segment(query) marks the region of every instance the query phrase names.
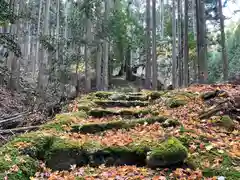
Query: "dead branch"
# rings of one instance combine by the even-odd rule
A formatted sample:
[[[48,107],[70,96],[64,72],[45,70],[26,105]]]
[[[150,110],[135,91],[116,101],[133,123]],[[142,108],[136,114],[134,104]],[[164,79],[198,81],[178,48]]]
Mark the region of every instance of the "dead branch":
[[[1,135],[6,134],[18,133],[25,132],[31,130],[36,130],[40,128],[40,126],[30,126],[28,127],[22,127],[11,129],[0,130],[0,133]]]

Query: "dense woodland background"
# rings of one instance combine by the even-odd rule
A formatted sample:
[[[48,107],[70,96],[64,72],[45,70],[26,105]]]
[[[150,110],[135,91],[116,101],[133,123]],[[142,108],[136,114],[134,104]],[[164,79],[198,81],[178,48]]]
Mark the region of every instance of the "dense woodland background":
[[[228,27],[224,26],[225,17],[223,13],[223,8],[228,6],[228,3],[235,3],[236,6],[240,6],[239,1],[229,0],[179,0],[175,1],[153,0],[142,1],[138,0],[46,0],[0,0],[0,80],[1,86],[17,92],[25,92],[28,97],[35,97],[34,102],[38,108],[45,105],[47,101],[58,101],[77,96],[79,92],[87,92],[95,90],[104,90],[113,89],[119,86],[125,87],[126,92],[134,88],[159,89],[186,87],[193,83],[213,83],[227,81],[232,77],[236,79],[240,71],[240,40],[240,21],[232,23]],[[239,16],[239,10],[232,12],[234,16]]]

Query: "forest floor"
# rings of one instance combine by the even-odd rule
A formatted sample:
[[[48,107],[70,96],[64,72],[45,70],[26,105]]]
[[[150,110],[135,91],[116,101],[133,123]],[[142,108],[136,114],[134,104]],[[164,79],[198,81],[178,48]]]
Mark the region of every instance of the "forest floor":
[[[72,103],[65,107],[65,113],[59,114],[51,121],[40,126],[38,130],[26,133],[16,137],[0,148],[0,179],[11,180],[19,180],[23,179],[40,180],[48,179],[52,180],[103,179],[129,180],[134,179],[151,179],[155,180],[176,179],[216,179],[220,178],[230,180],[240,179],[240,109],[240,86],[228,85],[197,85],[184,89],[169,91],[144,91],[132,93],[97,92],[79,97]]]

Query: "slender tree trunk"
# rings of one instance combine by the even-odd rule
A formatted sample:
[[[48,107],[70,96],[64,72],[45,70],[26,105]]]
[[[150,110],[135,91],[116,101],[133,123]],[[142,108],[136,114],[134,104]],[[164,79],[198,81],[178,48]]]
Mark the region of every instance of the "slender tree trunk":
[[[92,27],[90,17],[87,17],[86,22],[86,34],[87,44],[86,42],[84,51],[85,67],[85,90],[86,92],[90,92],[91,90],[91,78],[90,73],[91,69],[90,62],[91,59],[90,54],[91,35],[91,25]]]
[[[108,67],[109,51],[109,43],[107,38],[104,42],[103,47],[104,58],[102,59],[104,59],[103,68],[103,80],[104,90],[108,90],[109,83],[108,76]],[[110,4],[109,0],[105,0],[105,8],[104,17],[105,21],[108,21],[108,19],[110,8]]]
[[[184,34],[184,72],[183,83],[185,87],[187,87],[189,82],[188,79],[189,79],[188,76],[189,72],[188,65],[189,59],[189,55],[188,38],[188,0],[185,0],[185,12],[184,23],[185,21],[184,26],[184,31],[185,29]]]
[[[42,44],[41,47],[41,56],[39,60],[40,62],[39,72],[38,77],[38,89],[41,97],[45,97],[45,90],[47,86],[48,82],[48,78],[49,74],[48,69],[48,53],[46,49],[45,50]],[[50,0],[47,0],[45,6],[45,13],[44,26],[43,35],[45,36],[49,35],[49,28],[50,10]]]
[[[60,0],[57,0],[57,8],[56,12],[57,10],[56,16],[57,20],[56,33],[56,42],[57,40],[56,46],[57,44],[56,51],[56,61],[59,62],[59,47],[60,49],[59,44],[60,30]]]
[[[192,11],[191,9],[192,13],[193,27],[194,40],[197,40],[197,36],[196,23],[196,4],[195,0],[192,0]]]
[[[177,2],[178,18],[178,27],[177,25],[178,31],[178,56],[177,61],[178,73],[178,77],[176,81],[177,81],[177,86],[180,87],[182,86],[182,0],[178,0]]]
[[[103,83],[102,76],[102,62],[103,58],[102,60],[103,49],[101,39],[98,37],[95,38],[99,41],[97,48],[96,66],[96,88],[98,91],[103,89],[103,86],[102,81]],[[97,2],[99,3],[96,3],[96,13],[99,14],[101,13],[101,2]],[[97,25],[96,25],[98,30],[101,31],[101,19],[99,16],[97,23]]]
[[[11,61],[11,68],[10,79],[10,83],[9,85],[10,89],[18,91],[19,90],[19,86],[20,70],[20,57],[15,57],[17,56],[13,55],[13,59]],[[22,18],[20,18],[17,22],[14,30],[15,34],[18,36],[18,44],[22,45],[23,44],[23,33],[22,22]],[[20,1],[16,3],[19,3],[19,9],[16,11],[18,12],[17,14],[21,16],[23,12],[24,2],[25,1],[21,0]],[[24,49],[25,48],[21,48],[22,53]],[[20,46],[22,47],[24,46]]]
[[[97,53],[96,68],[96,86],[97,90],[102,90],[102,78],[101,80],[102,76],[102,67],[101,69],[102,65],[102,46],[103,45],[99,44],[97,49]]]
[[[161,18],[161,37],[163,40],[164,36],[164,27],[165,15],[164,0],[161,0],[160,3],[160,9],[161,13],[160,18],[161,16],[160,20]]]
[[[156,0],[152,0],[152,20],[153,24],[152,35],[152,89],[157,90],[157,86],[158,80],[157,82],[158,75],[157,68],[158,70],[157,63],[156,46]]]
[[[175,1],[173,1],[172,8],[172,85],[174,89],[176,86],[177,79],[176,76],[176,62],[177,64],[176,55],[176,12]]]
[[[228,61],[225,42],[225,38],[224,21],[224,16],[222,10],[222,1],[220,0],[218,0],[218,4],[219,14],[220,22],[221,38],[222,53],[223,69],[223,73],[224,81],[227,81],[228,79]]]
[[[40,30],[41,26],[40,28],[41,21],[42,9],[43,4],[43,0],[40,0],[39,10],[38,17],[37,33],[37,37],[36,48],[36,53],[33,64],[33,77],[35,77],[36,71],[36,64],[38,63],[39,59],[39,44],[40,46],[39,41],[40,34],[41,28]]]
[[[198,41],[198,54],[199,72],[199,82],[202,83],[206,83],[208,74],[207,70],[206,53],[206,40],[205,42],[206,36],[206,31],[205,26],[206,28],[205,15],[205,10],[204,1],[202,0],[198,1],[196,1],[196,7],[198,15],[197,14],[198,18],[198,38],[197,43]]]
[[[146,11],[146,25],[147,23],[146,32],[146,58],[145,75],[145,88],[147,89],[151,89],[151,48],[150,50],[151,43],[150,45],[151,41],[150,33],[151,29],[150,24],[151,20],[150,13],[150,0],[147,0]]]

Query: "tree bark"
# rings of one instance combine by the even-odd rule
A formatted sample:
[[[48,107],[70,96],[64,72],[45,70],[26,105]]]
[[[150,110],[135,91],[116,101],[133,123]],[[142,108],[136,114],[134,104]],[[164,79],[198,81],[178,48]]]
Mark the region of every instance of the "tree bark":
[[[157,68],[158,70],[157,62],[156,45],[156,0],[152,0],[152,20],[153,24],[152,35],[152,88],[153,90],[157,90],[157,86],[158,80],[157,82],[158,75]]]
[[[43,0],[40,0],[39,4],[40,2],[39,9],[38,18],[37,33],[37,39],[38,37],[36,44],[36,53],[33,64],[33,78],[35,77],[36,71],[36,64],[38,63],[39,59],[39,44],[40,46],[39,40],[41,29],[40,30],[41,26],[40,28],[41,21],[42,9],[43,4]]]
[[[202,83],[206,83],[208,74],[207,68],[206,55],[206,29],[205,14],[205,10],[204,1],[202,0],[198,0],[196,1],[197,17],[197,27],[198,35],[197,39],[198,49],[198,56],[199,70],[198,75],[199,73],[199,82]]]
[[[189,82],[188,77],[189,72],[188,65],[189,59],[189,55],[188,38],[188,0],[185,0],[185,10],[184,23],[185,21],[184,26],[184,72],[183,83],[185,87],[187,87]]]
[[[91,78],[90,74],[91,68],[90,63],[91,59],[90,54],[90,48],[89,44],[91,44],[91,30],[92,24],[90,18],[91,17],[86,16],[87,20],[86,18],[86,37],[87,43],[85,45],[84,55],[85,63],[85,90],[86,92],[90,92],[91,90]]]
[[[147,0],[146,11],[146,25],[147,23],[146,32],[146,58],[145,75],[145,88],[147,89],[151,89],[151,53],[150,44],[151,40],[150,33],[150,23],[151,19],[150,14],[150,0]]]
[[[109,83],[108,78],[108,67],[109,51],[109,44],[107,36],[105,42],[104,40],[103,51],[104,55],[103,72],[103,83],[104,81],[103,86],[103,90],[108,90]],[[109,0],[105,0],[105,8],[104,17],[105,21],[108,21],[108,19],[110,8]]]
[[[176,62],[177,64],[176,57],[176,14],[175,14],[176,12],[175,1],[173,1],[172,8],[172,85],[174,89],[176,86],[177,79],[176,76]]]
[[[47,86],[48,82],[48,63],[48,53],[46,49],[45,50],[42,44],[41,47],[41,56],[39,62],[40,60],[40,67],[38,77],[38,89],[41,97],[45,97],[45,90]],[[45,36],[49,35],[49,28],[50,4],[51,1],[49,0],[47,0],[45,6],[45,13],[44,26],[43,35]]]
[[[182,2],[183,1],[179,0],[177,2],[178,19],[178,26],[177,24],[178,32],[178,48],[177,65],[178,77],[176,81],[177,81],[177,86],[180,87],[182,86],[182,80],[181,76],[182,72],[182,67],[181,69],[182,65]]]
[[[218,0],[218,5],[219,13],[220,23],[221,39],[222,53],[223,69],[223,73],[224,81],[227,81],[228,79],[228,61],[225,42],[225,38],[224,21],[224,16],[222,10],[222,1],[220,0]]]

